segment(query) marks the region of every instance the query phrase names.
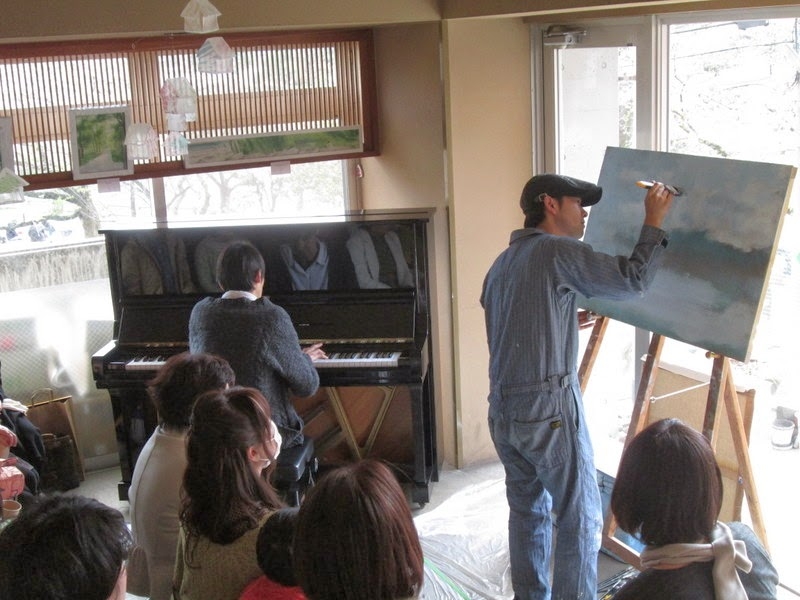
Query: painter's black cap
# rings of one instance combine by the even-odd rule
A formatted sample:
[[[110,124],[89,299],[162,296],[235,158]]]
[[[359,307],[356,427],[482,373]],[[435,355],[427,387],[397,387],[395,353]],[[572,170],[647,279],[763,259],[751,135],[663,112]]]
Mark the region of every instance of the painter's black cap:
[[[595,184],[581,180],[557,174],[541,174],[533,177],[528,181],[523,189],[520,200],[520,205],[524,213],[529,212],[543,193],[555,198],[560,198],[564,196],[580,197],[583,208],[598,203],[602,195],[602,188]]]

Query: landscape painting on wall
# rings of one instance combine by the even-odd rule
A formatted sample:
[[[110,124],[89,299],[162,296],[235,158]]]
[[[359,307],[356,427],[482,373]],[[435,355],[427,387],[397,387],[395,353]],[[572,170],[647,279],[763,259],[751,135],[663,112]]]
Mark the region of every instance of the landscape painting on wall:
[[[248,163],[263,162],[276,159],[287,160],[316,156],[351,154],[361,152],[363,148],[361,126],[328,129],[220,137],[189,140],[188,151],[184,158],[186,168],[218,166],[234,163]]]
[[[579,305],[599,314],[741,361],[748,359],[758,318],[766,292],[770,271],[796,171],[794,166],[608,147],[598,183],[604,189],[601,201],[591,209],[584,240],[597,250],[615,255],[629,256],[637,240],[643,219],[645,190],[636,185],[637,180],[657,180],[680,188],[683,193],[675,198],[663,227],[670,233],[663,262],[649,291],[642,297],[623,302],[580,298]]]
[[[68,114],[69,120],[73,179],[106,178],[132,174],[134,169],[133,162],[128,158],[125,143],[126,133],[131,121],[131,107],[126,105],[122,106],[70,110]]]

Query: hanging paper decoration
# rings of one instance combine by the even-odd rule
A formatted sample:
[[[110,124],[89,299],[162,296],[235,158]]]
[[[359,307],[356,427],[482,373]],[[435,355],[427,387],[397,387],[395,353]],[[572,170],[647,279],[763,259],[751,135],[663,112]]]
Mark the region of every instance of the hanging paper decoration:
[[[205,40],[202,46],[198,49],[196,54],[198,71],[208,73],[220,74],[225,73],[232,73],[234,69],[235,53],[222,37],[213,37]]]
[[[152,126],[148,123],[134,123],[128,128],[124,142],[126,146],[129,158],[134,159],[150,159],[158,157],[158,135]]]
[[[167,120],[167,130],[172,131],[185,131],[187,127],[186,123],[196,121],[197,105],[197,93],[186,78],[174,78],[165,81],[161,88],[160,93]]]
[[[164,151],[167,156],[183,156],[187,154],[188,150],[188,141],[182,133],[177,131],[170,131],[167,135],[164,146]]]
[[[181,13],[184,20],[184,31],[191,33],[206,33],[216,31],[219,29],[217,18],[221,15],[220,11],[207,0],[190,0]]]

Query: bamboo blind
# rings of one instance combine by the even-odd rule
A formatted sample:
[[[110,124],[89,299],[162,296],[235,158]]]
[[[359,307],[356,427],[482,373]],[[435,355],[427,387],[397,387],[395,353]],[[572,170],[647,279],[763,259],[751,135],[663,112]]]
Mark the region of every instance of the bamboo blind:
[[[280,132],[361,125],[364,138],[364,156],[377,152],[375,84],[372,36],[367,30],[225,35],[225,41],[235,53],[234,72],[225,75],[198,72],[196,52],[206,38],[186,35],[154,38],[37,43],[0,46],[0,116],[12,117],[15,171],[37,188],[72,185],[69,116],[72,110],[127,105],[131,107],[132,123],[149,122],[164,140],[168,132],[160,92],[164,80],[185,77],[197,92],[197,120],[188,124],[184,135],[188,139]],[[183,173],[181,158],[166,154],[163,143],[157,159],[136,162],[134,178]]]

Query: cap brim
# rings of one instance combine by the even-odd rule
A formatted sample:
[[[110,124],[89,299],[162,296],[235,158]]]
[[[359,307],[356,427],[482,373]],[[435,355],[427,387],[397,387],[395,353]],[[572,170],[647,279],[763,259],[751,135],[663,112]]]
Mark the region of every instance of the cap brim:
[[[591,193],[582,196],[581,205],[582,207],[586,207],[591,206],[597,204],[600,200],[602,196],[602,188],[598,187],[596,190]]]

